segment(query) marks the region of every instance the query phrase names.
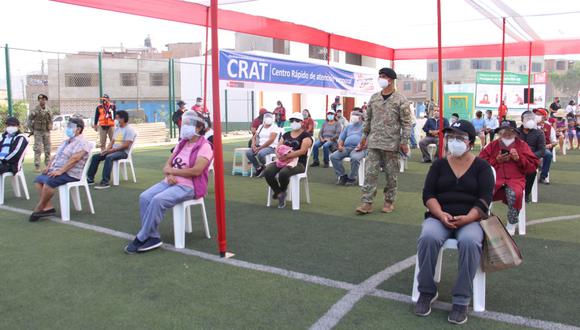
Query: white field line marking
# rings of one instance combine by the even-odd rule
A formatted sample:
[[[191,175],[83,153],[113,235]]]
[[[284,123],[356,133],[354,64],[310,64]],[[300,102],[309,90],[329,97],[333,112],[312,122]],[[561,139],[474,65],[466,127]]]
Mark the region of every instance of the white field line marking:
[[[233,259],[220,258],[219,256],[191,249],[176,249],[173,245],[165,244],[161,247],[170,251],[198,257],[202,259],[221,263],[247,269],[269,273],[306,282],[343,290],[352,291],[359,286],[351,283],[329,279],[317,276],[287,270],[275,267],[247,262]],[[519,325],[549,329],[565,329],[580,330],[579,327],[547,321],[537,320],[515,315],[489,311],[481,313],[472,312],[470,315],[481,318],[494,320]],[[62,222],[58,217],[50,217],[50,220],[56,223],[68,225],[101,233],[127,240],[133,239],[134,235],[94,225],[73,221]],[[374,288],[366,294],[376,297],[405,303],[412,304],[410,296]],[[0,209],[25,215],[31,215],[32,211],[8,206],[0,205]],[[392,266],[373,276],[363,283],[375,278],[375,280],[379,279],[378,274],[387,275],[389,270],[394,271],[390,268],[403,263],[408,259],[412,259],[411,265],[414,265],[415,255]],[[433,307],[439,309],[450,310],[450,304],[441,302],[436,302]]]
[[[416,258],[416,254],[395,264],[372,276],[352,289],[329,309],[316,323],[312,325],[310,329],[314,330],[325,329],[331,329],[337,325],[344,316],[350,312],[356,303],[366,295],[374,291],[376,287],[394,275],[414,265]]]
[[[531,226],[532,225],[561,221],[580,219],[580,213],[576,215],[561,216],[555,217],[551,217],[534,220],[528,222],[527,225]]]

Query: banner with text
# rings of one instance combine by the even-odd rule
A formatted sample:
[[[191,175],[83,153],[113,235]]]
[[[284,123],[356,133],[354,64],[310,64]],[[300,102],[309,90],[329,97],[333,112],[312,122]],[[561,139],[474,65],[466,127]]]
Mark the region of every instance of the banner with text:
[[[496,110],[500,104],[500,92],[501,72],[476,72],[476,88],[475,105],[478,110],[491,109]],[[508,72],[504,72],[504,82],[503,99],[508,109],[517,109],[521,111],[528,109],[528,104],[524,102],[524,89],[528,87],[528,75]],[[546,72],[532,74],[532,79],[530,87],[534,89],[534,98],[530,104],[530,108],[545,107],[546,83]]]

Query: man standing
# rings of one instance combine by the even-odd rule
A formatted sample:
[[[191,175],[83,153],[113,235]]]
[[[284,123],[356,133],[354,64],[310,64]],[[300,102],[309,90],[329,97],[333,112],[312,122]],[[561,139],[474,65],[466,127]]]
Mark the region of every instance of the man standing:
[[[502,101],[501,104],[498,109],[498,120],[501,121],[506,120],[506,118],[508,110],[507,106],[505,105],[505,101]]]
[[[172,120],[174,124],[178,127],[179,133],[181,130],[181,119],[183,114],[186,110],[185,105],[187,104],[183,101],[181,100],[177,102],[178,108],[174,113],[172,117]]]
[[[107,94],[103,94],[100,100],[101,104],[96,107],[93,128],[99,133],[99,138],[100,148],[102,152],[105,151],[107,144],[107,136],[111,142],[113,140],[114,126],[114,120],[116,112],[116,108],[115,105],[110,103],[110,99]]]
[[[422,153],[422,163],[430,163],[431,159],[428,150],[428,145],[433,144],[438,146],[439,142],[440,116],[439,107],[435,105],[433,113],[433,118],[428,118],[423,127],[423,131],[426,133],[426,137],[419,142],[419,146]],[[449,123],[446,118],[443,118],[443,128],[449,128]]]
[[[559,97],[555,97],[553,102],[551,104],[549,108],[550,108],[550,117],[554,117],[556,112],[561,108]]]
[[[383,163],[387,182],[384,191],[384,205],[382,211],[388,213],[393,212],[397,189],[397,177],[399,170],[399,152],[409,153],[409,142],[411,126],[411,115],[408,101],[401,93],[395,90],[397,76],[395,71],[389,68],[381,68],[379,72],[378,84],[382,90],[373,95],[369,101],[361,142],[356,148],[357,152],[368,148],[368,154],[365,171],[365,181],[362,191],[362,204],[355,210],[359,215],[366,214],[373,212],[372,204],[377,191],[378,177],[381,165]]]
[[[104,167],[102,173],[102,179],[100,184],[96,185],[94,189],[105,189],[110,187],[110,178],[112,169],[112,165],[114,161],[128,158],[128,152],[136,136],[136,133],[133,128],[128,125],[129,116],[127,112],[123,110],[119,110],[116,114],[114,135],[111,143],[106,150],[92,156],[90,166],[87,175],[87,180],[89,184],[93,184],[96,173],[100,162],[104,161]]]
[[[28,120],[28,125],[34,136],[34,160],[35,172],[40,172],[40,160],[43,149],[44,151],[44,163],[46,167],[50,161],[51,150],[50,131],[52,128],[52,114],[47,104],[48,98],[45,94],[38,94],[38,100],[39,104],[30,112]]]

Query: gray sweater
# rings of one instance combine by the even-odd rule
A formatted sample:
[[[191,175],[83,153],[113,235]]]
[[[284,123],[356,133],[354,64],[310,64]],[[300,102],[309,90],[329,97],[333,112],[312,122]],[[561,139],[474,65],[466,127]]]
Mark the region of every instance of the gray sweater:
[[[341,133],[342,127],[339,122],[335,121],[332,125],[327,120],[323,125],[319,133],[319,139],[332,139],[332,141],[336,141]]]

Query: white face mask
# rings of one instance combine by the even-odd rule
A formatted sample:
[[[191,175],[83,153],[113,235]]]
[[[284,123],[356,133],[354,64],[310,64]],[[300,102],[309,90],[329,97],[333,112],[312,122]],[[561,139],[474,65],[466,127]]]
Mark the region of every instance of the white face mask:
[[[454,123],[458,120],[454,117],[451,118],[451,123]]]
[[[266,125],[271,125],[273,122],[273,118],[271,117],[266,117],[263,119],[263,123]]]
[[[468,149],[467,145],[461,140],[453,138],[450,138],[447,143],[447,147],[451,155],[455,157],[459,157],[466,153]]]
[[[300,122],[292,122],[290,125],[291,129],[294,131],[296,131],[302,128],[302,126]]]
[[[389,86],[389,81],[387,79],[383,78],[379,78],[378,81],[378,85],[379,85],[381,89],[383,89]]]
[[[13,134],[17,132],[18,131],[18,127],[14,126],[9,126],[7,127],[6,128],[6,132],[9,134]]]
[[[515,142],[515,138],[508,139],[504,138],[501,138],[503,144],[507,147],[508,147],[513,143]]]
[[[529,129],[533,129],[537,128],[537,124],[535,120],[533,119],[529,120],[527,120],[524,124],[524,128]]]
[[[358,116],[351,116],[351,123],[355,124],[360,122],[360,117]]]
[[[196,128],[194,126],[188,125],[182,125],[181,129],[180,136],[182,139],[189,140],[195,136],[199,136],[200,135],[196,132]]]

